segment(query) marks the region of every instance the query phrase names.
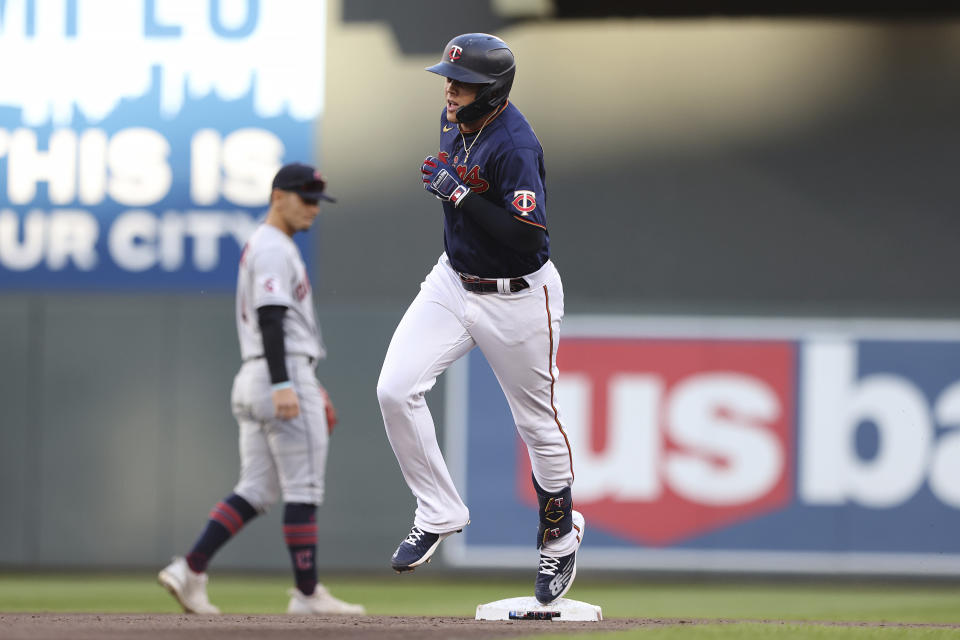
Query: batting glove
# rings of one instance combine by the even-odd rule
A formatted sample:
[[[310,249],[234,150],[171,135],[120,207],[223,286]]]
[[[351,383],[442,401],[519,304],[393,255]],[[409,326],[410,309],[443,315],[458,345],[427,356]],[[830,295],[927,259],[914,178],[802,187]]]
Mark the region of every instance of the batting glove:
[[[433,156],[427,156],[422,166],[424,188],[435,195],[439,199],[451,202],[456,208],[470,193],[470,188],[461,182],[455,170],[448,164]]]

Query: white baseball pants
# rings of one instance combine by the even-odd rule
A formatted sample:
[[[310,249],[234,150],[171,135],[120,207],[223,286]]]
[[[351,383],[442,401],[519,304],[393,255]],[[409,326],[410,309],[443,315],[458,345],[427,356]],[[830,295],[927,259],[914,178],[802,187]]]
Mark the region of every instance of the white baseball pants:
[[[469,511],[456,490],[439,447],[434,424],[424,397],[444,370],[477,345],[491,365],[505,395],[519,434],[527,446],[536,481],[548,492],[558,492],[573,483],[572,452],[561,422],[554,393],[558,371],[556,359],[563,308],[563,293],[560,275],[549,260],[540,270],[525,276],[531,287],[511,294],[467,292],[444,254],[421,285],[421,290],[398,325],[388,349],[378,383],[377,391],[386,431],[406,481],[418,502],[413,524],[429,532],[444,533],[462,528],[469,520]]]

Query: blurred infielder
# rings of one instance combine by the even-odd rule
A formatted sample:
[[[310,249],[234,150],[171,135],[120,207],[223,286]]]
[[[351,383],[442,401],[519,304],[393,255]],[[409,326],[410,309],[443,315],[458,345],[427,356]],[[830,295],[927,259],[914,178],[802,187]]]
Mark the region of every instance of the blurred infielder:
[[[212,508],[205,529],[186,557],[178,557],[158,574],[159,580],[188,613],[220,613],[208,600],[206,568],[213,555],[249,521],[282,498],[284,503],[283,531],[293,566],[296,588],[290,590],[289,614],[363,614],[364,607],[335,599],[317,580],[315,557],[317,541],[316,509],[323,499],[328,436],[337,421],[333,405],[315,376],[315,363],[325,355],[314,313],[309,278],[301,255],[292,238],[296,232],[308,230],[319,212],[319,200],[334,201],[324,193],[325,183],[320,173],[310,166],[295,163],[283,166],[275,176],[266,221],[254,231],[241,254],[236,295],[236,318],[243,363],[233,382],[231,405],[239,426],[241,467],[239,481],[231,494]]]
[[[477,345],[498,377],[520,435],[527,445],[539,507],[537,545],[540,555],[534,594],[541,603],[549,603],[566,594],[575,577],[577,552],[585,529],[582,515],[572,509],[571,486],[574,478],[570,445],[560,418],[555,396],[559,331],[564,308],[561,278],[550,259],[545,207],[545,173],[542,148],[528,121],[508,99],[515,72],[514,55],[503,41],[491,35],[476,33],[457,36],[446,45],[440,62],[426,69],[445,78],[439,155],[426,157],[421,169],[425,189],[443,201],[445,250],[398,326],[385,356],[377,390],[387,433],[405,479],[418,502],[413,527],[392,556],[392,566],[397,572],[409,571],[429,561],[441,541],[469,524],[469,512],[454,486],[437,442],[434,424],[424,398],[442,372]]]

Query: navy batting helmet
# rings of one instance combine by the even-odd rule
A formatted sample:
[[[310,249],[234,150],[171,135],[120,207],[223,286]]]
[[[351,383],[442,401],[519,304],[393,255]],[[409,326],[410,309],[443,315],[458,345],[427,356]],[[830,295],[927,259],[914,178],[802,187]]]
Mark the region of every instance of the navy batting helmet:
[[[503,104],[507,99],[512,86],[516,68],[513,54],[504,41],[492,35],[481,33],[470,33],[457,36],[446,45],[440,62],[425,70],[462,82],[486,85],[477,92],[476,99],[470,104],[459,108],[456,113],[459,122],[471,122]]]

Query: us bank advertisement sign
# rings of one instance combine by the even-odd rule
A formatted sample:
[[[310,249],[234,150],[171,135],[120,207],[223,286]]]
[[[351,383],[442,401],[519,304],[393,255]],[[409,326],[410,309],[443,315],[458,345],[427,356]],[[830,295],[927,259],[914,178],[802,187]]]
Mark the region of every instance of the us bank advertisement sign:
[[[273,174],[285,161],[313,162],[314,127],[324,108],[325,1],[313,0],[0,0],[0,290],[59,290],[200,291],[233,289],[241,246],[267,208]]]
[[[555,392],[562,424],[572,445],[574,470],[573,503],[587,520],[580,567],[670,570],[960,575],[960,323],[709,318],[572,317],[564,323],[557,362],[560,370]],[[472,524],[444,543],[447,560],[462,566],[536,566],[537,501],[530,480],[531,466],[498,383],[479,350],[474,350],[447,374],[446,456],[471,513]]]

